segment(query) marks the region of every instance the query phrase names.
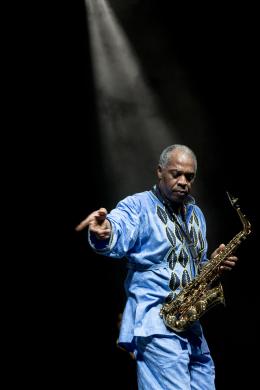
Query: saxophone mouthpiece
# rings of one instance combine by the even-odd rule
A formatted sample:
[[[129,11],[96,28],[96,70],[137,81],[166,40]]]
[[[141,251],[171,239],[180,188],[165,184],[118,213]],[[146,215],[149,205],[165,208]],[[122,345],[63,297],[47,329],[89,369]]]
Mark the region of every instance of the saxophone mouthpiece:
[[[232,196],[230,194],[227,190],[226,193],[231,204],[234,208],[238,208],[240,207],[238,203],[239,199]]]

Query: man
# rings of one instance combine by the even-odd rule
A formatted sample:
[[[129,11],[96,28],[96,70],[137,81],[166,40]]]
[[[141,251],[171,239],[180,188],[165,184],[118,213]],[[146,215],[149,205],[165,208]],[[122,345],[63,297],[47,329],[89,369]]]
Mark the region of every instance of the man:
[[[177,144],[167,147],[161,154],[157,171],[158,183],[151,191],[147,191],[130,196],[118,203],[117,207],[108,214],[104,207],[92,213],[76,227],[77,232],[89,226],[89,243],[97,253],[116,258],[126,258],[129,270],[125,282],[127,300],[120,329],[119,344],[135,354],[137,365],[138,388],[148,390],[170,389],[191,390],[214,390],[215,374],[214,365],[199,321],[195,321],[185,332],[175,332],[166,326],[159,313],[162,306],[166,300],[172,300],[198,273],[207,260],[206,226],[203,214],[190,194],[197,170],[197,159],[192,150],[186,146]],[[230,256],[222,265],[221,270],[230,270],[236,263],[238,257]],[[212,253],[211,258],[224,249],[226,245],[222,244]]]

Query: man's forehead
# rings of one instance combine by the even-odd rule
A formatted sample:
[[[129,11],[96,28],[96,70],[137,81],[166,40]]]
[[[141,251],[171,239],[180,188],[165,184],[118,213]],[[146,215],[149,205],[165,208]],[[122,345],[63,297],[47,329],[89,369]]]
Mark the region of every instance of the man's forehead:
[[[181,151],[178,154],[178,151],[173,151],[169,156],[168,162],[166,166],[168,167],[166,168],[171,168],[181,170],[185,167],[188,167],[189,165],[189,168],[195,169],[195,163],[194,159],[192,155]]]

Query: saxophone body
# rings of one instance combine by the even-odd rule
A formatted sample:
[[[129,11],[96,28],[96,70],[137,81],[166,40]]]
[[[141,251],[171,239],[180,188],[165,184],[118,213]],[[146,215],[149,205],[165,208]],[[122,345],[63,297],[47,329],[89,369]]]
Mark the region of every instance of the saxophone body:
[[[242,213],[238,204],[238,199],[232,197],[227,193],[229,199],[232,205],[236,210],[243,225],[243,229],[226,245],[224,250],[208,261],[199,274],[189,284],[184,287],[178,295],[169,302],[164,303],[160,311],[160,315],[163,319],[166,326],[177,332],[181,332],[186,330],[208,310],[216,305],[220,303],[225,304],[223,289],[221,283],[219,283],[213,287],[212,287],[219,278],[219,270],[224,261],[235,251],[240,244],[251,232],[251,225],[245,215]]]

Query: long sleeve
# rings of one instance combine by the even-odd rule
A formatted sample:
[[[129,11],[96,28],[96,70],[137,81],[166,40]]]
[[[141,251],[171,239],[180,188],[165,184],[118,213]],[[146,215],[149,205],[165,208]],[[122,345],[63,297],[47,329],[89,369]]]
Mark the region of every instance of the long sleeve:
[[[91,246],[97,253],[116,258],[121,258],[127,255],[127,254],[134,246],[137,239],[140,226],[140,207],[141,209],[140,201],[135,196],[129,196],[117,204],[116,208],[111,211],[106,217],[110,221],[112,229],[110,238],[107,240],[98,240],[93,234],[89,233],[88,239]]]

